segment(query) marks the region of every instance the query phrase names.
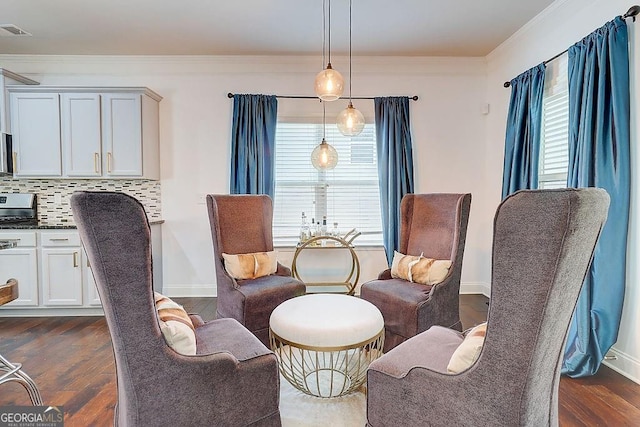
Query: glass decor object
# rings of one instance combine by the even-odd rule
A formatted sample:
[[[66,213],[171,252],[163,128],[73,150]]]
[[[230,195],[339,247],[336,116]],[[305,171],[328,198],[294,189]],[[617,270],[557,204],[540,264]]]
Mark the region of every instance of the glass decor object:
[[[352,102],[350,100],[348,107],[339,114],[337,118],[337,126],[340,132],[345,136],[356,136],[361,133],[365,125],[365,120],[363,114],[353,106]]]
[[[329,61],[326,68],[318,73],[315,79],[315,93],[322,101],[334,101],[340,98],[344,91],[344,78],[337,70],[333,69]]]
[[[322,48],[323,64],[325,59],[325,39],[328,43],[327,66],[316,75],[314,86],[315,94],[323,101],[334,101],[340,98],[344,91],[344,78],[338,71],[333,69],[331,63],[331,0],[328,0],[328,11],[326,5],[327,1],[323,0],[323,44]],[[328,23],[328,33],[325,29],[325,23]],[[328,20],[326,17],[328,14]]]
[[[361,133],[365,125],[365,119],[361,112],[354,107],[352,101],[352,18],[352,0],[350,0],[349,3],[349,102],[348,107],[339,114],[337,118],[337,126],[340,132],[345,136],[356,136]]]
[[[325,138],[323,138],[321,143],[315,147],[311,154],[311,161],[314,167],[318,170],[330,170],[335,168],[338,162],[338,154],[334,147],[326,142]]]

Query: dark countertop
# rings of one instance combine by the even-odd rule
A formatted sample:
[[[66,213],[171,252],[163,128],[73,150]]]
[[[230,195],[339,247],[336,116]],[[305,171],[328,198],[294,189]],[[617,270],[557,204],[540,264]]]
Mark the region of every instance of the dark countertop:
[[[49,225],[37,224],[5,224],[0,226],[0,230],[38,230],[61,229],[77,229],[77,227],[73,224],[66,225],[64,224]],[[158,219],[149,220],[150,225],[156,225],[163,224],[165,220]]]

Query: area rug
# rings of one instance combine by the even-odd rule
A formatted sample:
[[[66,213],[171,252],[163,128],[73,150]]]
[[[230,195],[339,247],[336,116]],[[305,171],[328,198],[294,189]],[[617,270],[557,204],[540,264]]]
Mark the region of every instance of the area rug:
[[[366,398],[363,386],[358,391],[345,396],[332,398],[324,398],[314,397],[303,393],[293,387],[285,378],[280,377],[280,410],[283,427],[363,427],[366,423]]]

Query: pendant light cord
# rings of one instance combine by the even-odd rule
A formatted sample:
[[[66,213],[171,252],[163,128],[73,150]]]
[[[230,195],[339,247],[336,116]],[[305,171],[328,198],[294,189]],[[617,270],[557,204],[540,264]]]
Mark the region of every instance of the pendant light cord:
[[[350,105],[352,102],[352,0],[349,0],[349,95]]]
[[[325,68],[326,50],[326,0],[323,0],[322,7],[323,24],[322,25],[322,61],[321,68],[323,69]]]
[[[331,61],[331,0],[328,0],[328,62],[330,65]]]
[[[325,141],[326,137],[326,106],[323,100],[319,101],[322,103],[323,107],[323,141]]]

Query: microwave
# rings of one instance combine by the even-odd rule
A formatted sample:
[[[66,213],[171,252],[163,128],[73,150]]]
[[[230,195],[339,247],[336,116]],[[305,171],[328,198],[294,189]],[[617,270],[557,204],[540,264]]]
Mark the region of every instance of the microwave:
[[[0,175],[13,175],[12,148],[12,138],[10,134],[2,133],[0,136]]]

